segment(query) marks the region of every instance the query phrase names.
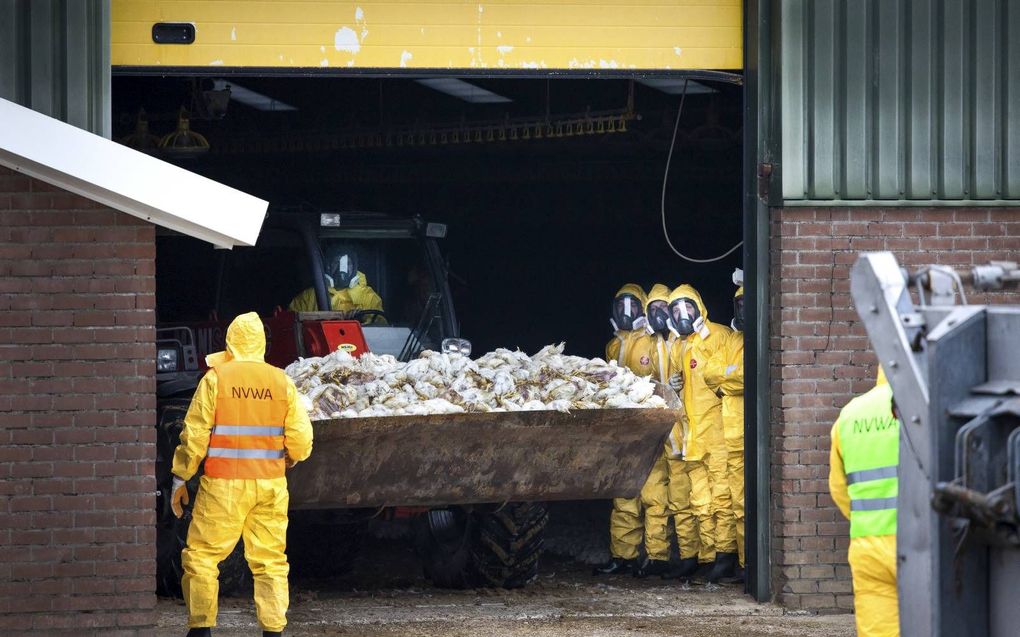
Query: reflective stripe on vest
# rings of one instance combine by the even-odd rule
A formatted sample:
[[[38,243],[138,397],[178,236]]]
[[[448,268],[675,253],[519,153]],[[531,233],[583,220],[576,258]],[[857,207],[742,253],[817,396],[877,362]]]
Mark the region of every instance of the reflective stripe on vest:
[[[896,529],[898,482],[899,424],[891,412],[892,390],[888,385],[880,385],[850,402],[840,413],[838,435],[850,499],[851,537],[895,535]]]
[[[851,511],[882,511],[891,509],[895,510],[897,506],[897,497],[888,497],[886,498],[863,498],[851,500]]]
[[[889,466],[847,473],[846,478],[848,485],[868,481],[889,478],[894,478],[898,476],[898,466]]]
[[[286,378],[282,370],[262,362],[237,360],[216,366],[217,384],[217,398],[215,418],[205,462],[205,475],[215,478],[242,479],[283,478],[285,471],[284,425],[288,410]]]
[[[247,449],[225,448],[210,448],[206,457],[229,458],[252,459],[280,459],[285,457],[285,450],[279,450]]]

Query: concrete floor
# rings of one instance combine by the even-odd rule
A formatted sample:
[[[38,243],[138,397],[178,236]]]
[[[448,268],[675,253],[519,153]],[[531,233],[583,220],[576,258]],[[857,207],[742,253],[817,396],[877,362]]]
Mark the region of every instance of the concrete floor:
[[[408,637],[608,637],[612,636],[725,637],[737,636],[848,637],[854,635],[853,615],[818,616],[786,613],[776,605],[755,603],[736,586],[683,585],[657,578],[637,579],[630,576],[592,577],[591,564],[606,560],[608,502],[550,504],[550,518],[539,579],[522,590],[482,589],[459,591],[435,589],[422,575],[420,563],[408,540],[406,524],[375,522],[370,526],[351,573],[326,580],[303,576],[300,561],[292,566],[290,622],[286,634],[319,636]],[[217,636],[260,635],[251,598],[221,599]],[[187,611],[180,600],[162,599],[159,603],[159,637],[184,636]]]
[[[525,589],[512,591],[483,589],[462,591],[437,590],[420,578],[406,575],[389,577],[363,585],[366,580],[349,577],[332,580],[293,580],[288,635],[396,636],[533,637],[557,636],[596,637],[648,635],[668,637],[797,636],[849,637],[854,634],[852,615],[822,616],[787,614],[776,605],[755,603],[735,587],[683,586],[656,578],[640,580],[628,576],[592,577],[588,566],[570,559],[554,558],[543,563],[543,575]],[[260,634],[250,599],[223,599],[216,635],[240,636]],[[185,635],[186,609],[180,600],[159,600],[159,637]]]

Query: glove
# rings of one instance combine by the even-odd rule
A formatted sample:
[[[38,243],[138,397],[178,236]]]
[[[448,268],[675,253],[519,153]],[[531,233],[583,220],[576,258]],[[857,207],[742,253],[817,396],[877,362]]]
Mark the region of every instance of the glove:
[[[669,385],[674,391],[679,392],[683,390],[684,384],[684,380],[682,374],[677,373],[669,377],[668,383]]]
[[[173,512],[177,518],[183,517],[183,506],[190,503],[190,498],[185,481],[174,475],[171,491],[171,507]]]
[[[286,469],[292,469],[295,465],[296,467],[297,462],[293,460],[288,456],[286,456],[285,459]]]

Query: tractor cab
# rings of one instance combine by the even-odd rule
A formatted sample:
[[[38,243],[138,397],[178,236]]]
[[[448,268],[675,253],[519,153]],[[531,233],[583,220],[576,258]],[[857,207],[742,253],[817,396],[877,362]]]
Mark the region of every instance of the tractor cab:
[[[160,268],[157,274],[157,380],[159,396],[168,397],[190,393],[205,370],[205,355],[224,349],[226,328],[236,315],[255,310],[263,319],[267,335],[267,361],[282,368],[300,357],[322,356],[339,348],[357,355],[370,351],[409,360],[425,349],[438,349],[445,338],[456,337],[459,330],[450,296],[446,267],[437,242],[446,235],[446,225],[425,222],[417,217],[396,217],[366,212],[340,212],[274,211],[269,215],[255,247],[219,250],[190,238],[168,233],[159,235],[157,245]]]

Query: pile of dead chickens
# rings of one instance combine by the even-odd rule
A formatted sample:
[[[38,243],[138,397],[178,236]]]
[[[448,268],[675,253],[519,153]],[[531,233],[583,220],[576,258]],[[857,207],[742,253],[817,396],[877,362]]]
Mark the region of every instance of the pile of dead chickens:
[[[417,359],[404,363],[389,355],[379,356],[369,353],[357,358],[341,350],[323,357],[301,359],[284,370],[295,383],[313,420],[345,418],[423,415],[482,412],[553,410],[567,412],[577,409],[666,408],[666,403],[656,392],[655,383],[611,362],[563,354],[563,344],[546,347],[532,356],[516,350],[498,349],[474,360],[463,355],[424,351]]]

